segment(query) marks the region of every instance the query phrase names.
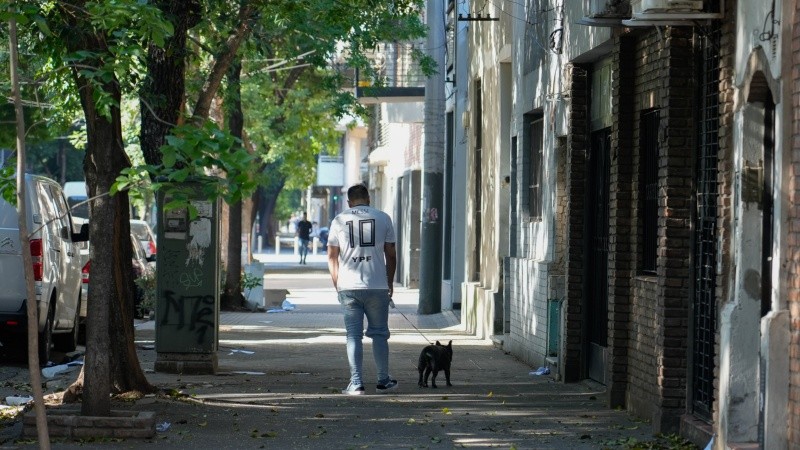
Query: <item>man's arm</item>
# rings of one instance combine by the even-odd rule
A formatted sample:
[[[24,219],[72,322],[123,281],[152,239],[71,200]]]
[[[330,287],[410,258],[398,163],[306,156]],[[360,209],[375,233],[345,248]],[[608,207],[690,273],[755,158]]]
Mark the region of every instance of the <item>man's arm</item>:
[[[384,243],[384,251],[386,263],[386,269],[387,281],[389,292],[390,298],[393,294],[393,287],[394,279],[396,268],[396,250],[395,243]]]
[[[339,258],[339,254],[340,250],[338,246],[328,245],[327,249],[328,261],[328,266],[331,277],[334,287],[338,291],[338,280]]]

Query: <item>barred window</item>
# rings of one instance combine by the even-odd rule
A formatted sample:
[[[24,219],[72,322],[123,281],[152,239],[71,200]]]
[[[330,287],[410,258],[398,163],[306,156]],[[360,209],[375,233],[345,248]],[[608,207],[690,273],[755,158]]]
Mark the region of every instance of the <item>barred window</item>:
[[[530,164],[528,178],[528,184],[529,188],[528,197],[528,211],[529,215],[532,220],[541,220],[542,216],[543,192],[542,193],[543,145],[543,119],[540,117],[530,122],[529,137],[529,152]]]
[[[641,168],[642,180],[640,184],[640,197],[642,201],[641,221],[642,225],[642,271],[646,273],[655,273],[657,264],[658,230],[658,168],[659,146],[658,132],[660,119],[659,110],[649,110],[642,113],[640,125],[640,136]]]

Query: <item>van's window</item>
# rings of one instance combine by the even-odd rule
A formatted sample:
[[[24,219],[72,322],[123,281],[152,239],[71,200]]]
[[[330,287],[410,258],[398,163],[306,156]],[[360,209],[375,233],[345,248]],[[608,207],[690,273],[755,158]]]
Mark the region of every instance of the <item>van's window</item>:
[[[46,229],[51,230],[50,223],[54,217],[56,209],[50,194],[45,185],[40,184],[36,184],[37,193],[36,197],[39,204],[39,213],[41,217],[41,223]]]
[[[87,200],[87,196],[71,196],[67,198],[67,202],[70,208],[73,217],[89,218],[89,207],[88,203],[83,203]],[[76,207],[74,205],[82,203],[80,206]]]
[[[60,191],[51,185],[47,185],[50,197],[55,207],[56,214],[56,223],[58,223],[60,229],[64,227],[70,232],[72,232],[71,223],[67,205]]]

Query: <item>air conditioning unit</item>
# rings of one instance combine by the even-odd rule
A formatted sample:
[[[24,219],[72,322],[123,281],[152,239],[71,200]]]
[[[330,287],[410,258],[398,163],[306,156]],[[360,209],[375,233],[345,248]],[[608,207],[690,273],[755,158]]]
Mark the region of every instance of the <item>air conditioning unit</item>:
[[[703,8],[703,0],[633,0],[631,4],[634,15],[641,14],[674,13],[702,12]]]
[[[703,1],[699,0],[631,0],[632,14],[630,20],[622,20],[622,25],[631,27],[644,26],[693,26],[697,21],[708,20],[718,20],[724,18],[724,0],[720,0],[719,8],[714,11],[704,11]]]

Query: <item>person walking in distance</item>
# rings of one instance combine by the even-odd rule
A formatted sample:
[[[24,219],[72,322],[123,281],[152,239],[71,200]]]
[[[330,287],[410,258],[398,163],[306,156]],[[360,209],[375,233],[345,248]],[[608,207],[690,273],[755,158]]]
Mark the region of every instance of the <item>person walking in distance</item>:
[[[307,220],[307,213],[304,212],[301,220],[298,221],[296,225],[296,235],[299,239],[300,264],[306,264],[306,259],[308,252],[308,246],[311,239],[310,235],[312,228],[312,223]]]
[[[363,395],[365,391],[362,376],[363,349],[362,342],[364,334],[372,339],[372,345],[377,374],[376,392],[380,394],[387,393],[398,387],[398,382],[389,375],[388,339],[390,335],[388,324],[388,313],[393,291],[393,282],[396,266],[395,232],[391,219],[387,214],[371,206],[368,190],[362,183],[348,188],[347,197],[348,208],[333,219],[328,235],[328,265],[333,284],[337,291],[344,315],[347,342],[346,346],[350,372],[350,382],[342,394]],[[364,319],[366,315],[368,329],[364,332]]]

